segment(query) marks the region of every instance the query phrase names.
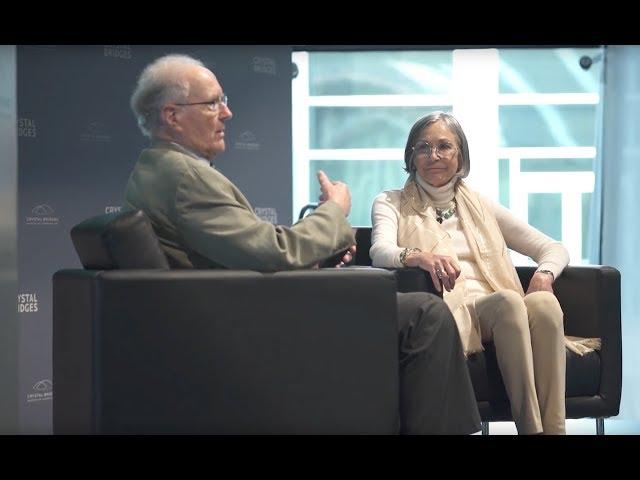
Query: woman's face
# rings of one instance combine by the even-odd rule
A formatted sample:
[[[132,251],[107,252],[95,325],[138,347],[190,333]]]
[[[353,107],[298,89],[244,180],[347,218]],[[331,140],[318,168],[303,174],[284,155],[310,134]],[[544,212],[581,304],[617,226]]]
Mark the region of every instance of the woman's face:
[[[414,147],[413,161],[418,175],[429,184],[435,187],[439,187],[448,183],[459,169],[460,150],[456,136],[443,121],[439,120],[430,125],[419,135]]]

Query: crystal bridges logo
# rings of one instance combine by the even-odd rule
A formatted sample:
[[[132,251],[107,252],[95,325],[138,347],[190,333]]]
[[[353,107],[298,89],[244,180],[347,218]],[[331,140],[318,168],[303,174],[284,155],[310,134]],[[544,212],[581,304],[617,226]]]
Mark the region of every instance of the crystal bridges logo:
[[[103,122],[97,121],[90,121],[86,126],[85,130],[81,133],[80,137],[82,141],[91,142],[111,142],[111,136],[106,126]]]
[[[47,379],[43,379],[35,383],[32,387],[31,392],[27,394],[27,402],[29,403],[47,400],[52,400],[53,394],[53,384],[51,380]]]
[[[277,210],[272,207],[254,207],[254,211],[261,220],[269,222],[273,224],[277,224],[278,222]]]
[[[19,137],[30,137],[34,138],[37,137],[37,132],[35,120],[28,118],[18,118],[17,131]]]
[[[17,308],[19,313],[33,313],[38,312],[38,301],[37,296],[35,292],[31,293],[24,293],[18,294],[18,301]]]
[[[59,218],[54,215],[54,209],[50,206],[46,204],[38,205],[31,210],[31,216],[26,216],[26,225],[57,225],[59,222]]]
[[[257,73],[269,74],[270,75],[276,75],[276,64],[274,59],[267,57],[259,57],[257,56],[253,58],[253,71]]]
[[[236,150],[244,150],[255,151],[260,150],[260,144],[257,140],[256,136],[250,131],[244,131],[238,138],[234,145]]]
[[[104,57],[111,57],[120,59],[129,60],[132,58],[132,51],[130,45],[104,45]]]

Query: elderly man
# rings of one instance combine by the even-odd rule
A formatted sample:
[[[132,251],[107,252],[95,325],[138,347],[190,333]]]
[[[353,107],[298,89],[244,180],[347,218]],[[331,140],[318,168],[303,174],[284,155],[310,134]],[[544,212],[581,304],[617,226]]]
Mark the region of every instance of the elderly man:
[[[129,179],[125,194],[125,207],[146,211],[172,268],[223,268],[271,271],[312,267],[319,262],[345,250],[343,261],[348,262],[355,250],[352,229],[346,218],[351,206],[350,192],[344,183],[331,181],[322,171],[318,173],[323,202],[314,212],[291,227],[275,226],[258,218],[247,200],[237,187],[211,165],[214,158],[225,150],[225,124],[232,116],[226,97],[215,75],[199,61],[185,55],[169,55],[156,60],[143,70],[131,99],[131,105],[143,133],[151,138],[151,146],[143,151]],[[427,293],[398,294],[400,361],[400,433],[444,433],[467,434],[480,430],[480,421],[473,390],[453,317],[442,300]]]

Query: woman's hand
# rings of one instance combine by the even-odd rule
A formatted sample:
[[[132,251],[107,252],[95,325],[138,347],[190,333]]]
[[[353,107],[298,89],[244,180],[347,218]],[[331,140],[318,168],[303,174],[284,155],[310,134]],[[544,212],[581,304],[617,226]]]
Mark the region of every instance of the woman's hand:
[[[554,280],[554,276],[548,273],[537,272],[532,276],[526,295],[538,291],[547,291],[553,293],[552,285]]]
[[[461,272],[460,268],[456,261],[452,257],[426,252],[416,252],[408,255],[406,259],[407,266],[412,267],[418,267],[430,273],[434,285],[439,292],[442,291],[441,284],[448,291],[454,289],[455,281],[459,276]]]

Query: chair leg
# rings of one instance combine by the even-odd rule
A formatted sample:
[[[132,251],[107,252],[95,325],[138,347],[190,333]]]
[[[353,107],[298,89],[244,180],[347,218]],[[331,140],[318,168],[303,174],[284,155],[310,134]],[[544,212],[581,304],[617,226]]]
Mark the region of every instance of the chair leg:
[[[489,435],[489,422],[486,422],[482,421],[481,424],[481,429],[482,435]]]
[[[596,435],[605,435],[604,424],[604,418],[602,417],[597,417],[596,420]]]

